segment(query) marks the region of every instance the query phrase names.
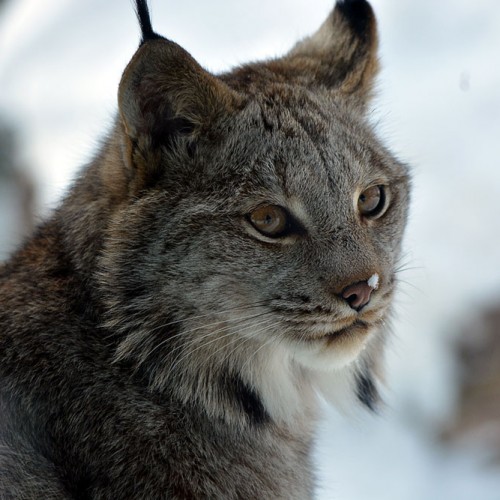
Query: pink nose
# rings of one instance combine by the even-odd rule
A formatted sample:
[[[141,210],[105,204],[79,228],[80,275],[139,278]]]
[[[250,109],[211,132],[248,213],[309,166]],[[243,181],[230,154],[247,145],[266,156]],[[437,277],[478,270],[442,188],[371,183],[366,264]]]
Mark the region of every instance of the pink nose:
[[[342,293],[342,297],[345,299],[352,309],[359,311],[369,303],[371,295],[373,288],[365,281],[359,282],[346,287]]]

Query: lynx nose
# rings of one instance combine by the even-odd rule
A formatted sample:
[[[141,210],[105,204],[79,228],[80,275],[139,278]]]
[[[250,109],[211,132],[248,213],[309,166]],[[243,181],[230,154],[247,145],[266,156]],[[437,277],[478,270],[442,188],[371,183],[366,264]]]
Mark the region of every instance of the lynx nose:
[[[344,289],[341,296],[345,299],[352,309],[359,311],[368,304],[370,300],[371,294],[374,289],[366,280],[362,282],[354,283]]]

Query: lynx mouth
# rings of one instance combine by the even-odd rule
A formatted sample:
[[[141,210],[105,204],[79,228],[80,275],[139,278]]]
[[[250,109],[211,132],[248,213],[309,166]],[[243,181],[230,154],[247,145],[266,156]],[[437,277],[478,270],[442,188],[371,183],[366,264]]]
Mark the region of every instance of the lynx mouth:
[[[334,323],[309,325],[309,327],[299,339],[293,352],[298,362],[311,369],[331,371],[333,369],[342,368],[355,360],[367,344],[368,338],[374,329],[375,325],[356,318],[347,324],[339,325]]]
[[[327,346],[337,344],[344,344],[361,340],[365,338],[382,323],[386,312],[386,307],[378,307],[380,308],[366,311],[361,314],[348,316],[343,318],[333,317],[300,318],[295,317],[287,321],[289,331],[294,338],[303,344],[326,343]]]
[[[307,333],[300,334],[300,340],[307,343],[312,342],[325,341],[329,344],[339,341],[347,340],[349,338],[353,339],[361,335],[366,335],[371,328],[370,324],[359,319],[354,320],[339,326],[332,323],[322,322],[312,324],[307,326]]]

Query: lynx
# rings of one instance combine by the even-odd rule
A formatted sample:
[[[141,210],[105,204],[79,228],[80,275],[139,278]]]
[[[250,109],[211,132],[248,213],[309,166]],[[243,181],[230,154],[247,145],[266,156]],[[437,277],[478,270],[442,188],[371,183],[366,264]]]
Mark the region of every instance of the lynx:
[[[123,73],[118,92],[118,113],[113,128],[92,163],[86,167],[56,211],[0,269],[0,497],[30,499],[311,498],[316,488],[311,455],[321,396],[336,404],[377,408],[381,366],[409,197],[409,171],[378,141],[367,116],[378,64],[376,19],[365,0],[340,0],[319,30],[280,58],[248,64],[216,76],[204,70],[183,48],[153,31],[146,2],[136,1],[142,32],[142,43]]]

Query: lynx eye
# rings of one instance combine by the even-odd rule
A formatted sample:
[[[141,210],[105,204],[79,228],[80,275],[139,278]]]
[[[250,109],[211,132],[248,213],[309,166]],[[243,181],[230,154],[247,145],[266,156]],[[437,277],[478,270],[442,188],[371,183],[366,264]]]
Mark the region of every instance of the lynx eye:
[[[361,193],[358,199],[358,209],[360,214],[365,217],[371,218],[375,218],[381,215],[385,207],[385,203],[386,199],[384,186],[379,185],[375,186],[372,186]]]
[[[262,234],[269,237],[277,237],[284,236],[288,229],[288,215],[285,209],[276,205],[267,205],[259,207],[250,213],[249,218],[252,225]]]

